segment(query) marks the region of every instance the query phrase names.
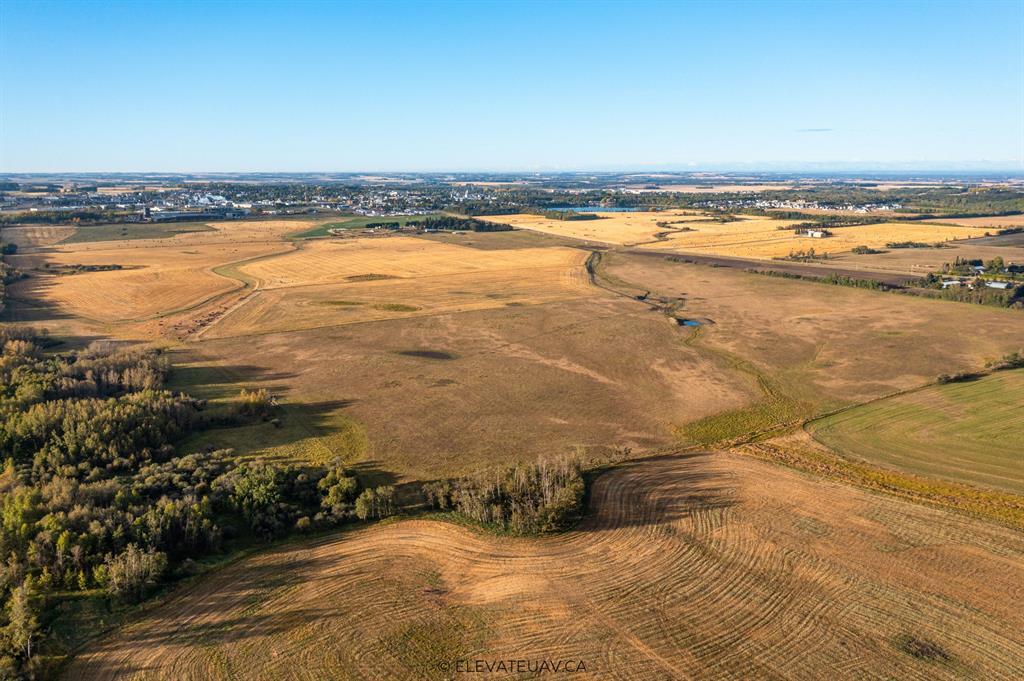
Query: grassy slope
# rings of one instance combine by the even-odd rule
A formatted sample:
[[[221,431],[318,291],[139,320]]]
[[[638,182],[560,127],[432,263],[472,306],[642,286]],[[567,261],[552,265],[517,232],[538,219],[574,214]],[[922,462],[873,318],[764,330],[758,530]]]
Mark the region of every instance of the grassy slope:
[[[854,408],[809,424],[808,429],[816,439],[842,454],[910,473],[953,480],[1024,494],[1024,411],[1019,407],[1024,401],[1024,370],[997,373],[971,382],[939,385]]]
[[[69,237],[61,242],[65,244],[104,241],[117,241],[139,239],[166,238],[181,233],[211,231],[215,229],[204,222],[172,222],[168,223],[136,223],[110,224],[91,226],[81,226]]]
[[[345,405],[282,403],[278,412],[278,423],[264,422],[233,427],[207,430],[189,436],[178,445],[178,451],[183,454],[210,449],[232,449],[239,459],[257,458],[282,463],[325,464],[339,457],[349,463],[356,463],[370,447],[366,434],[360,425],[340,411]],[[178,362],[168,387],[186,392],[197,398],[209,400],[211,409],[227,407],[250,382],[230,368],[193,361]]]

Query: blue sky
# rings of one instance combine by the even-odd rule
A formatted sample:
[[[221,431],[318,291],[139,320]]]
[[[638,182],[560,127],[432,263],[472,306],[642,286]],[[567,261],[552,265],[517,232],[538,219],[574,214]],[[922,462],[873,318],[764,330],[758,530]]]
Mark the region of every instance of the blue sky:
[[[0,171],[215,171],[506,170],[836,166],[1024,169],[1024,0],[989,2],[572,2],[338,3],[316,2],[28,2],[0,0]]]

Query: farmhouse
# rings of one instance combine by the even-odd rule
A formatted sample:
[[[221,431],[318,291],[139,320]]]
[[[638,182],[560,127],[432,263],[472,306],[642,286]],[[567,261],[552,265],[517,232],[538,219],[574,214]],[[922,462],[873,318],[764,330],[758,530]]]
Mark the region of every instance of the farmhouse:
[[[986,281],[985,285],[990,288],[1003,290],[1007,289],[1011,286],[1011,282],[999,281]]]
[[[806,235],[812,238],[825,238],[830,235],[828,231],[822,230],[808,230]]]

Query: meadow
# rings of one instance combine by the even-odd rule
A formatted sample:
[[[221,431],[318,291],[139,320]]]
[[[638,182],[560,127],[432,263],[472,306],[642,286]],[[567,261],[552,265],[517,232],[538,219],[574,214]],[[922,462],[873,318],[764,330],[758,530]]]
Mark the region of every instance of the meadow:
[[[999,372],[969,381],[930,386],[924,389],[877,401],[811,422],[807,428],[815,439],[845,456],[920,475],[962,482],[1024,495],[1024,479],[1021,456],[1024,451],[1024,370]]]

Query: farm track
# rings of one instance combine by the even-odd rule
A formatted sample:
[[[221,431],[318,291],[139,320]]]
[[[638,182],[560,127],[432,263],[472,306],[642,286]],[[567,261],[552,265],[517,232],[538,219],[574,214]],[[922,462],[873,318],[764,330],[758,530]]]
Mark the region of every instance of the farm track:
[[[311,544],[284,546],[233,565],[182,591],[139,622],[98,643],[71,663],[68,679],[151,678],[449,678],[439,666],[457,659],[583,659],[591,676],[605,678],[865,678],[1020,678],[1024,673],[1024,618],[1011,605],[1024,580],[1024,542],[1018,533],[807,478],[731,455],[700,454],[634,461],[599,477],[592,489],[590,514],[576,531],[540,540],[493,537],[437,521],[412,520],[372,527]],[[944,662],[918,659],[898,648],[905,637],[931,642],[952,657]]]
[[[301,241],[289,241],[292,250],[261,255],[216,266],[210,269],[213,274],[237,281],[239,285],[227,292],[213,297],[189,310],[211,304],[232,294],[242,293],[239,298],[221,310],[214,311],[212,318],[208,319],[202,327],[186,335],[186,340],[198,340],[205,332],[260,293],[258,280],[243,273],[238,268],[243,265],[292,253],[301,249],[305,243]],[[174,311],[158,315],[167,316]]]

